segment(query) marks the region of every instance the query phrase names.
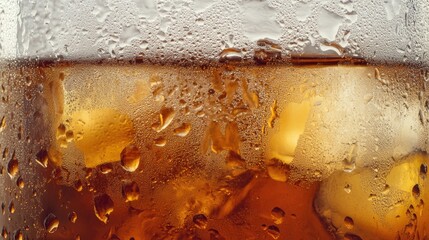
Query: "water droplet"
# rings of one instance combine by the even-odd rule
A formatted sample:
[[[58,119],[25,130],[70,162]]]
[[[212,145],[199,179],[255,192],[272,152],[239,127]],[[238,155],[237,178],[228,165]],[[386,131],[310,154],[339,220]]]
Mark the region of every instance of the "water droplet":
[[[75,190],[79,192],[83,190],[83,185],[81,180],[79,179],[75,181],[73,187],[74,185]]]
[[[75,223],[76,222],[78,217],[76,212],[72,211],[74,212],[69,213],[68,218],[68,219],[71,223]]]
[[[66,131],[66,127],[65,125],[61,123],[57,128],[56,135],[57,139],[59,139],[61,137],[65,136]]]
[[[318,21],[317,20],[318,26],[318,31],[321,37],[325,38],[329,41],[335,41],[336,37],[337,34],[339,29],[342,24],[343,18],[335,13],[322,8],[319,12]]]
[[[40,150],[36,155],[36,162],[42,166],[42,167],[46,168],[48,163],[48,152],[44,149]]]
[[[99,166],[99,168],[100,172],[104,174],[107,174],[113,171],[113,165],[110,163],[106,163]]]
[[[137,146],[133,145],[129,145],[123,149],[120,155],[121,157],[121,165],[125,170],[129,172],[133,172],[138,168],[140,161],[140,151]]]
[[[281,208],[277,207],[276,207],[271,210],[271,217],[273,220],[275,224],[281,224],[283,221],[284,215],[285,217],[285,213]]]
[[[381,75],[379,70],[380,69],[376,68],[374,69],[375,73],[374,74],[376,75],[374,75],[377,80],[381,81],[382,79],[381,80]]]
[[[113,212],[114,208],[114,204],[112,200],[109,195],[105,194],[97,195],[94,199],[94,211],[97,218],[101,221],[105,223],[107,223],[109,219],[111,213]]]
[[[270,107],[270,116],[268,120],[267,121],[268,127],[273,128],[274,126],[274,122],[277,117],[278,117],[277,110],[277,102],[275,99]]]
[[[21,189],[23,189],[25,185],[24,181],[21,176],[19,176],[16,182],[17,186]]]
[[[15,231],[14,236],[14,240],[24,240],[24,236],[22,232],[21,233],[21,229],[20,231],[19,229]]]
[[[74,135],[73,131],[69,130],[67,132],[66,130],[65,137],[67,142],[70,142],[74,140]]]
[[[268,175],[274,180],[282,182],[286,182],[290,170],[290,166],[286,164],[284,164],[281,160],[274,158],[272,158],[266,163],[267,167]]]
[[[428,169],[427,165],[423,163],[423,164],[420,165],[420,176],[423,178],[425,178],[427,174],[428,170]]]
[[[196,227],[200,229],[206,229],[208,224],[208,220],[206,216],[203,214],[198,214],[194,216],[193,217],[193,221]]]
[[[281,55],[282,49],[279,43],[278,43],[274,40],[266,38],[265,39],[261,39],[257,41],[257,45],[260,47],[254,50],[254,59],[257,63],[264,64],[268,62],[270,62],[281,59]]]
[[[342,161],[343,163],[343,170],[346,172],[351,172],[355,169],[356,165],[357,151],[358,150],[357,143],[356,145],[355,143],[350,146],[348,156]]]
[[[277,226],[271,225],[269,227],[268,225],[267,231],[268,235],[269,235],[274,239],[278,239],[280,236],[280,230]]]
[[[165,137],[159,137],[155,139],[154,140],[154,144],[159,147],[164,147],[166,145],[167,141]]]
[[[197,25],[201,25],[200,26],[204,24],[204,19],[202,18],[197,18],[195,21]]]
[[[8,208],[10,213],[12,214],[15,213],[15,209],[16,211],[15,206],[12,200],[9,204]]]
[[[348,233],[347,232],[344,236],[344,240],[364,240],[359,236],[354,234]]]
[[[226,165],[232,168],[241,167],[243,167],[245,165],[245,161],[239,154],[234,151],[229,151],[229,152],[226,158]]]
[[[12,159],[8,162],[7,168],[8,176],[9,174],[10,178],[14,178],[18,172],[19,168],[18,167],[18,161],[15,157],[13,153]]]
[[[78,233],[75,237],[75,240],[81,240],[81,238],[79,234]]]
[[[131,181],[133,182],[130,182],[123,184],[122,189],[122,195],[124,198],[126,203],[127,202],[134,201],[139,199],[140,190],[136,182],[135,181]]]
[[[5,226],[3,226],[1,234],[4,239],[7,239],[8,236],[8,232]]]
[[[348,184],[346,184],[345,188],[344,186],[344,190],[346,193],[350,193],[352,189],[352,187]]]
[[[44,225],[45,230],[49,232],[47,233],[54,233],[58,228],[59,224],[59,220],[54,214],[50,213],[45,218],[43,223]]]
[[[4,115],[0,122],[0,132],[2,132],[6,127],[6,118]]]
[[[240,49],[236,48],[227,48],[223,50],[222,50],[221,54],[220,52],[219,62],[228,62],[226,61],[234,62],[241,61],[243,57],[242,51]]]
[[[142,40],[140,44],[140,48],[145,49],[147,48],[149,44],[148,41],[144,40]]]
[[[156,132],[160,132],[169,126],[174,118],[175,114],[175,113],[174,109],[170,108],[162,108],[159,115],[159,122],[152,125],[152,129],[156,131]]]
[[[412,193],[415,198],[418,198],[420,195],[420,189],[418,184],[415,184],[412,189]]]
[[[184,137],[188,135],[191,129],[191,125],[187,123],[183,123],[182,125],[178,127],[173,131],[176,136]]]
[[[352,229],[354,226],[354,222],[352,218],[347,216],[344,218],[344,224],[347,229]]]

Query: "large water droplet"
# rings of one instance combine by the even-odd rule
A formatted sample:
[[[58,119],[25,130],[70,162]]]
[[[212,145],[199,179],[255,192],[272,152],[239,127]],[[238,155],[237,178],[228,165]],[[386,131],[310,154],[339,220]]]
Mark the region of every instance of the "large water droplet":
[[[277,207],[276,207],[271,210],[271,217],[273,220],[275,224],[281,224],[283,221],[284,215],[285,217],[285,213],[281,208]]]
[[[219,62],[225,62],[230,61],[232,62],[237,61],[241,61],[243,57],[243,55],[240,49],[236,48],[227,48],[221,51],[219,58]]]
[[[74,212],[72,212],[68,215],[68,219],[71,223],[75,223],[76,222],[78,217],[76,212],[72,211]]]
[[[191,125],[187,123],[183,123],[182,125],[178,127],[173,131],[176,136],[184,137],[187,136],[191,129]]]
[[[159,122],[152,125],[152,130],[153,128],[156,132],[160,132],[169,126],[174,118],[175,114],[175,113],[174,109],[170,108],[162,108],[159,115]]]
[[[348,216],[344,218],[344,224],[347,229],[352,229],[354,226],[354,222],[352,218]]]
[[[137,146],[133,145],[129,145],[123,149],[121,153],[121,165],[125,170],[129,172],[133,172],[138,168],[140,161],[140,151]]]
[[[97,218],[101,221],[105,223],[107,223],[110,217],[110,214],[113,212],[114,208],[114,203],[110,196],[106,194],[102,194],[97,196],[94,198],[94,211]]]
[[[18,160],[13,156],[12,155],[12,159],[8,162],[7,169],[8,174],[10,177],[11,178],[15,177],[18,172],[19,168],[18,167]]]
[[[122,195],[124,198],[126,202],[134,201],[139,199],[140,190],[136,182],[135,181],[131,181],[133,182],[130,182],[123,184],[122,189]]]
[[[203,214],[198,214],[193,217],[193,221],[196,227],[202,229],[206,229],[208,224],[208,220],[206,216]]]
[[[44,220],[44,226],[45,230],[49,232],[50,233],[54,233],[58,228],[60,221],[59,223],[59,219],[53,214],[51,213],[47,215]]]
[[[269,227],[268,225],[267,232],[269,236],[270,236],[274,239],[278,239],[280,236],[280,230],[277,226],[271,225]]]
[[[36,162],[42,166],[42,167],[46,168],[48,163],[48,152],[44,149],[40,150],[36,155]]]

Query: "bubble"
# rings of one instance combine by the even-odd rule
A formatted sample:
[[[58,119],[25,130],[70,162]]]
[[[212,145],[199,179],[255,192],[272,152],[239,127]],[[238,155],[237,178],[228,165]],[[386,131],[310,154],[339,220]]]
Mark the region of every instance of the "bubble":
[[[125,200],[125,202],[135,201],[139,199],[140,190],[136,182],[134,181],[131,182],[123,184],[122,189],[122,195]]]
[[[193,216],[193,221],[196,227],[200,229],[206,229],[208,224],[208,220],[206,216],[203,214],[198,214]]]
[[[344,224],[347,229],[352,229],[354,226],[354,222],[352,218],[347,216],[347,217],[344,218]]]
[[[120,155],[121,157],[121,165],[125,170],[129,172],[133,172],[138,168],[140,161],[140,151],[137,146],[133,145],[127,145],[122,151]]]
[[[78,217],[76,212],[72,211],[74,212],[69,213],[68,218],[68,219],[71,223],[75,223],[76,222]]]
[[[97,218],[101,221],[105,223],[109,222],[110,214],[113,212],[114,208],[114,203],[110,197],[110,196],[104,193],[99,195],[94,198],[94,211]]]
[[[271,217],[273,220],[275,224],[281,224],[283,221],[285,214],[285,213],[282,209],[278,207],[274,207],[271,211]]]
[[[54,214],[50,213],[45,218],[43,224],[46,231],[48,231],[48,233],[54,233],[58,228],[60,222],[59,221],[59,220]]]
[[[267,230],[266,230],[269,236],[270,236],[274,239],[278,239],[280,236],[280,230],[277,226],[271,225],[269,226],[268,226]]]

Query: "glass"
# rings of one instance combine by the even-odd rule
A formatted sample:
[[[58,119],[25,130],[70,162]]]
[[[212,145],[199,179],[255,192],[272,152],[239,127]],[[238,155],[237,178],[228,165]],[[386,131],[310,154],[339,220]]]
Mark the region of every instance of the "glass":
[[[0,193],[1,208],[0,225],[4,239],[345,239],[427,239],[429,222],[428,155],[429,93],[427,89],[429,55],[429,6],[425,0],[403,1],[354,1],[196,0],[154,1],[148,0],[106,1],[8,0],[0,2],[0,69],[1,97],[0,114],[1,186],[5,189]]]

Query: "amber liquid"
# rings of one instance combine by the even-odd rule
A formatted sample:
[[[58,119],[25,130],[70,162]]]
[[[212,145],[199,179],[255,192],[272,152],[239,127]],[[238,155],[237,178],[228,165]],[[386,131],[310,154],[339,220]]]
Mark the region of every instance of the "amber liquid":
[[[420,69],[401,66],[377,66],[340,63],[318,65],[300,61],[303,65],[265,65],[261,66],[225,64],[210,66],[166,66],[139,64],[104,64],[88,63],[34,64],[30,66],[3,67],[3,95],[5,123],[2,132],[2,143],[5,191],[3,195],[4,211],[1,223],[6,237],[37,239],[339,239],[427,239],[429,225],[427,165],[427,96],[425,76]]]

